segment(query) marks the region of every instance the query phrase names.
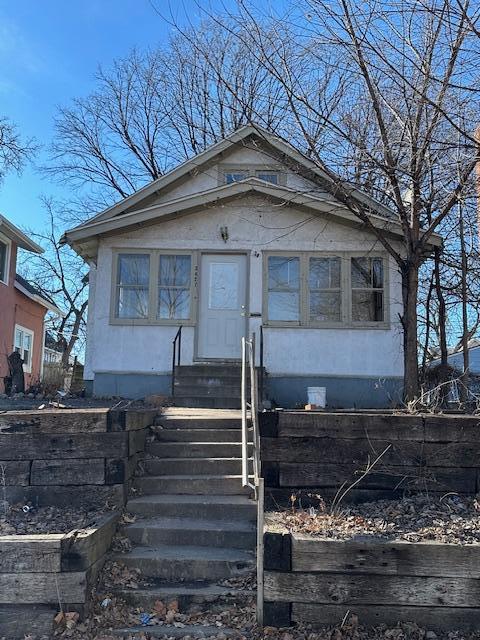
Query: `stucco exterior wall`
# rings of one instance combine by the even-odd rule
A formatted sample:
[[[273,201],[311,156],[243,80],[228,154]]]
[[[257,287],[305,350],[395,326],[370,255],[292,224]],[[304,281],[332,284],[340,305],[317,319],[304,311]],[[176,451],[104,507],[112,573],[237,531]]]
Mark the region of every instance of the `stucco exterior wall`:
[[[333,221],[328,215],[317,215],[287,207],[275,205],[260,197],[250,196],[223,205],[211,207],[178,219],[102,239],[99,247],[97,267],[92,270],[85,377],[91,380],[95,375],[111,376],[117,374],[158,376],[158,385],[167,390],[171,364],[171,345],[178,326],[121,326],[109,324],[113,249],[126,248],[189,249],[197,251],[234,251],[247,253],[249,265],[249,313],[262,314],[263,286],[263,251],[354,251],[366,255],[371,251],[381,251],[377,241],[369,234]],[[354,379],[400,379],[403,373],[402,334],[398,317],[401,310],[401,283],[400,276],[392,260],[388,260],[388,310],[390,325],[388,329],[306,328],[265,328],[265,366],[270,377],[284,380],[293,377],[307,377],[310,381],[320,377]],[[182,347],[182,364],[192,364],[195,357],[194,345],[195,327],[183,328]],[[262,316],[249,319],[249,332],[258,331],[263,321]],[[226,244],[221,238],[220,227],[228,227],[229,238]]]

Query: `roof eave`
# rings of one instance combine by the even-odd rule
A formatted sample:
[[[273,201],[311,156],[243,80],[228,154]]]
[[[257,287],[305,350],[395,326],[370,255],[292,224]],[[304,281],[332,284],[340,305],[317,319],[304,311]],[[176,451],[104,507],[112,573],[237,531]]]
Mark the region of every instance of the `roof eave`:
[[[176,200],[128,213],[122,216],[89,223],[68,232],[64,235],[64,239],[79,253],[79,246],[84,244],[101,235],[141,224],[147,224],[154,219],[162,219],[213,203],[216,201],[250,192],[255,192],[282,200],[292,206],[310,207],[317,209],[319,213],[331,214],[351,224],[361,224],[360,220],[344,206],[336,202],[331,202],[281,186],[273,186],[256,178],[249,178],[242,181],[228,185],[223,185],[202,193],[183,197]],[[397,236],[401,234],[401,227],[399,222],[371,214],[370,218],[375,226],[386,229],[390,233]]]
[[[2,215],[0,213],[0,232],[2,232],[19,247],[28,251],[39,254],[44,253],[44,249],[25,235],[21,230],[14,225]]]
[[[65,313],[62,311],[55,305],[41,296],[33,293],[29,291],[22,285],[16,280],[14,282],[14,287],[27,297],[32,300],[36,302],[48,310],[54,313],[60,317],[65,317]]]

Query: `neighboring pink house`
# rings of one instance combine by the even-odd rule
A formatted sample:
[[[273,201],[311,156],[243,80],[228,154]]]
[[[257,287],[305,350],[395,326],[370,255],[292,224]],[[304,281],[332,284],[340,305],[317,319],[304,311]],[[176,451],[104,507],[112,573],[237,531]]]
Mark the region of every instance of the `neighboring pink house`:
[[[24,361],[24,367],[26,388],[40,379],[42,371],[45,329],[45,316],[48,310],[61,315],[60,310],[44,295],[16,272],[17,254],[18,248],[39,254],[44,250],[0,214],[0,393],[4,392],[4,378],[9,373],[7,357],[14,350],[19,351]]]

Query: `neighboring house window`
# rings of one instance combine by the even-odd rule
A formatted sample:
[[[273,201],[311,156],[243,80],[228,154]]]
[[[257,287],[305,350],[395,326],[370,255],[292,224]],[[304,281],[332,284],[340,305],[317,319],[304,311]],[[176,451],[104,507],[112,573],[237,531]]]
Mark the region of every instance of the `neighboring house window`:
[[[278,172],[272,171],[261,171],[261,170],[256,172],[256,177],[267,182],[269,182],[275,185],[279,183],[279,176]]]
[[[360,257],[351,258],[352,313],[352,320],[355,322],[382,322],[384,318],[384,311],[383,270],[383,262],[382,258]]]
[[[335,327],[342,326],[356,327],[361,326],[385,326],[387,315],[385,308],[386,290],[384,258],[377,256],[366,257],[345,253],[338,255],[325,255],[304,252],[297,254],[287,254],[281,255],[267,254],[266,261],[265,286],[266,291],[265,306],[265,320],[267,324],[287,324],[310,327],[329,326]]]
[[[300,261],[299,257],[286,256],[268,256],[268,319],[275,321],[298,322],[300,318]]]
[[[186,319],[190,318],[191,297],[191,255],[160,255],[159,261],[158,284],[158,306],[157,317],[161,319]]]
[[[249,175],[248,171],[230,171],[224,173],[224,180],[225,184],[229,184],[246,179]]]
[[[342,313],[341,270],[341,259],[338,257],[311,257],[309,260],[309,275],[308,279],[309,289],[309,307],[308,312],[309,321],[314,322],[323,322],[328,321],[337,322],[341,321]]]
[[[118,258],[117,281],[117,297],[116,314],[118,318],[131,319],[147,318],[149,313],[149,302],[150,258],[150,254],[131,253],[133,254],[119,254]]]
[[[24,371],[31,374],[32,368],[32,356],[34,333],[31,331],[21,326],[17,325],[15,326],[14,345],[14,350],[20,353],[20,355],[24,362]]]
[[[9,253],[10,245],[8,241],[1,236],[0,237],[0,282],[8,284],[9,258]]]

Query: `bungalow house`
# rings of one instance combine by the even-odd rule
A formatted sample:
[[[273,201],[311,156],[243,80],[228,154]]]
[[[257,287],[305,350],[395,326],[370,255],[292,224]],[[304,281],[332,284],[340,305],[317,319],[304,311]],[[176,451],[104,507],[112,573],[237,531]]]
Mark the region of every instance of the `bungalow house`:
[[[30,239],[19,229],[0,214],[0,394],[5,391],[4,378],[9,375],[9,370],[7,358],[14,350],[19,352],[23,360],[26,387],[40,380],[42,370],[45,326],[45,316],[48,311],[61,314],[56,305],[34,286],[16,272],[18,248],[38,254],[44,250]]]
[[[399,317],[402,307],[401,279],[394,262],[375,237],[335,196],[335,179],[288,144],[254,125],[242,128],[105,211],[67,232],[64,238],[91,266],[85,378],[94,395],[117,395],[135,398],[151,393],[169,394],[172,380],[172,341],[181,351],[174,389],[183,403],[192,406],[238,406],[238,367],[242,336],[256,333],[258,354],[266,371],[265,392],[270,399],[285,407],[306,403],[308,386],[326,386],[328,407],[383,407],[395,402],[401,392],[403,369],[402,332]],[[357,189],[352,195],[370,209],[370,219],[400,250],[401,226],[391,211]],[[438,245],[442,240],[435,235],[431,241]]]

